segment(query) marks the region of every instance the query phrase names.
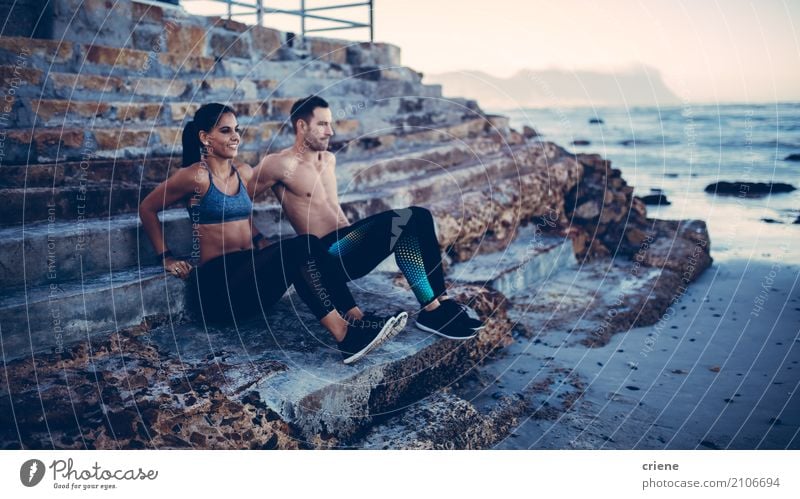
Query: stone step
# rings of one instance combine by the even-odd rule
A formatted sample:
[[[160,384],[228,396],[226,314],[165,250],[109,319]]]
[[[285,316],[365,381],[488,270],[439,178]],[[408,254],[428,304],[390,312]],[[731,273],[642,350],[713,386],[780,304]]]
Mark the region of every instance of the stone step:
[[[178,126],[149,126],[123,123],[122,126],[111,128],[101,126],[94,128],[81,127],[20,129],[9,129],[6,133],[6,155],[3,165],[20,165],[34,163],[49,163],[65,161],[85,161],[97,158],[131,158],[147,156],[168,156],[180,153],[182,128]],[[416,130],[404,131],[379,120],[376,126],[374,118],[371,123],[346,118],[335,121],[334,126],[338,130],[337,141],[331,144],[331,150],[338,154],[353,156],[375,153],[391,149],[398,145],[427,144],[472,137],[485,133],[489,122],[483,118],[462,119]],[[264,121],[245,123],[241,151],[270,151],[290,146],[294,137],[290,127],[285,121]]]
[[[56,16],[53,38],[73,41],[77,43],[94,43],[110,47],[132,48],[155,52],[167,52],[185,56],[197,54],[241,59],[253,63],[264,61],[307,59],[342,65],[346,64],[361,67],[392,67],[400,65],[400,51],[398,47],[383,43],[361,43],[308,36],[304,37],[257,25],[249,25],[223,17],[193,15],[178,7],[156,3],[123,2],[109,6],[96,1],[60,0],[65,5]],[[118,33],[127,33],[128,37],[121,37]]]
[[[138,214],[124,214],[102,219],[77,219],[73,216],[28,225],[0,228],[0,255],[3,255],[4,272],[0,274],[0,286],[7,288],[29,287],[72,280],[101,273],[116,272],[136,265],[149,265],[154,262],[156,256],[149,240],[140,227]],[[192,252],[192,228],[185,208],[164,210],[159,214],[163,223],[168,245],[176,255],[188,257]],[[284,237],[295,233],[290,225],[281,219],[280,206],[256,203],[252,216],[257,226],[271,229],[265,234]]]
[[[121,77],[146,77],[169,78],[179,74],[201,76],[209,75],[235,77],[246,76],[257,79],[287,80],[299,74],[304,78],[322,78],[343,80],[351,78],[370,81],[406,82],[416,84],[421,83],[421,75],[412,69],[400,66],[360,68],[319,59],[311,60],[261,60],[253,61],[238,57],[231,53],[209,56],[198,55],[197,51],[187,54],[169,51],[151,51],[112,47],[89,43],[76,43],[60,40],[33,39],[22,37],[3,37],[0,41],[0,65],[20,66],[21,59],[26,67],[47,71]]]
[[[115,179],[131,182],[161,182],[181,166],[181,156],[166,157],[148,157],[137,159],[93,159],[86,161],[79,161],[17,165],[3,165],[0,169],[0,189],[32,187],[49,187],[54,188],[78,184],[82,181],[95,182],[109,181]]]
[[[40,285],[9,293],[5,291],[0,299],[0,330],[3,352],[7,359],[30,356],[40,352],[58,352],[66,345],[80,340],[107,333],[140,323],[144,317],[167,314],[177,320],[184,312],[186,284],[177,278],[164,276],[163,268],[157,266],[145,266],[121,271],[111,272],[73,281]]]
[[[167,156],[180,154],[182,128],[178,126],[157,126],[128,125],[123,123],[113,128],[100,126],[96,128],[86,127],[11,129],[7,131],[6,145],[7,149],[5,165],[21,165],[33,163],[53,163],[65,161],[88,161],[98,158],[104,159],[113,158],[126,159],[149,156]],[[263,150],[263,142],[290,143],[291,137],[290,132],[281,121],[262,121],[256,126],[245,128],[243,150],[248,151]]]
[[[339,162],[350,161],[365,161],[378,155],[423,148],[450,142],[477,138],[479,136],[493,133],[492,120],[485,117],[478,117],[473,115],[451,123],[428,127],[410,127],[406,130],[395,127],[384,129],[372,129],[371,132],[350,140],[339,140],[335,137],[328,148],[337,155]],[[503,139],[497,136],[499,141]]]
[[[274,98],[285,98],[299,95],[318,94],[326,98],[340,98],[370,100],[405,95],[430,99],[441,98],[441,86],[389,80],[376,82],[359,79],[329,78],[322,74],[307,75],[303,72],[297,72],[282,79],[259,79],[248,73],[241,75],[224,77],[212,74],[196,76],[179,73],[163,78],[137,75],[131,76],[61,72],[31,67],[5,64],[0,66],[0,83],[6,88],[14,87],[17,96],[35,99],[66,99],[72,101],[106,101],[119,100],[122,95],[127,103],[169,103],[177,101],[201,102],[251,100]],[[351,114],[362,111],[366,106],[351,105],[344,111]]]
[[[182,125],[191,118],[202,104],[202,100],[149,103],[107,100],[99,101],[82,101],[71,99],[34,99],[18,99],[9,117],[9,128],[42,127],[80,127],[113,129],[130,126],[169,126]],[[403,112],[403,105],[389,100],[366,103],[360,95],[354,98],[334,97],[329,101],[333,115],[346,117],[349,111],[356,112],[369,106],[369,120],[363,111],[360,118],[369,122],[372,128],[384,128],[394,126],[405,126],[412,122],[416,126],[434,126],[438,123],[455,122],[461,115],[454,107],[439,106],[438,110],[420,104],[419,109]],[[240,125],[257,127],[265,120],[289,123],[291,119],[291,107],[299,97],[267,98],[259,100],[229,100],[223,101],[236,112]],[[342,119],[334,122],[334,129],[343,126],[350,129],[352,120]],[[109,98],[120,98],[116,93]]]
[[[388,420],[371,427],[364,437],[353,443],[353,449],[382,450],[445,450],[484,449],[489,448],[506,436],[517,422],[517,417],[525,413],[527,404],[524,400],[507,397],[500,402],[495,409],[487,413],[482,413],[471,402],[453,394],[449,388],[437,391],[417,402],[409,405],[406,410]],[[474,370],[467,373],[473,374]]]
[[[559,272],[549,272],[538,278],[527,281],[527,285],[515,287],[509,297],[510,305],[508,312],[510,318],[534,334],[550,337],[553,343],[563,342],[564,346],[579,345],[601,347],[607,344],[615,333],[631,333],[631,329],[658,323],[675,299],[681,297],[690,281],[688,273],[681,276],[662,261],[653,261],[646,258],[634,262],[618,257],[614,259],[562,266]],[[657,242],[671,249],[672,255],[686,252],[680,233],[658,235]],[[641,342],[644,357],[654,343],[653,338],[643,338]],[[698,266],[710,264],[698,253],[696,259]]]
[[[108,182],[82,182],[77,186],[62,186],[55,189],[47,187],[36,187],[1,189],[0,194],[5,201],[0,208],[0,218],[7,226],[51,220],[71,220],[80,222],[91,218],[106,217],[138,211],[139,202],[158,184],[151,182],[138,184],[119,181],[112,184]]]
[[[214,58],[195,55],[183,56],[172,53],[161,52],[157,53],[140,50],[117,48],[55,40],[33,39],[22,37],[1,37],[0,42],[0,64],[18,66],[21,58],[25,67],[46,71],[68,72],[66,73],[124,76],[145,76],[167,78],[178,73],[186,75],[191,74],[199,76],[224,70],[221,62],[217,62]]]
[[[510,144],[502,145],[495,140],[484,137],[430,146],[423,144],[405,144],[401,142],[396,148],[369,155],[367,159],[351,160],[344,153],[336,169],[340,186],[352,186],[359,189],[376,186],[391,180],[414,177],[441,170],[504,148],[509,148]],[[56,163],[33,163],[25,165],[3,165],[0,177],[0,189],[31,187],[54,187],[77,185],[82,181],[110,181],[114,179],[132,182],[161,182],[181,166],[180,155],[159,157],[148,157],[133,159],[88,159],[84,161],[63,161]],[[257,151],[240,151],[238,158],[241,162],[253,165],[257,164],[260,157]],[[345,129],[344,133],[354,133],[348,127],[350,122],[339,122]]]
[[[3,165],[0,170],[0,189],[31,187],[48,187],[53,188],[72,185],[78,186],[81,181],[100,182],[115,179],[130,182],[161,182],[181,167],[181,155],[128,159],[121,158],[109,159],[88,158],[84,161],[63,161],[56,163],[34,163],[18,165]],[[434,172],[500,149],[500,144],[493,139],[479,138],[427,147],[423,144],[400,144],[395,148],[371,155],[365,160],[351,160],[344,156],[337,168],[340,185],[361,188],[373,187],[390,180],[422,175],[430,171]],[[252,165],[257,164],[260,158],[258,151],[240,151],[238,161]],[[352,123],[340,121],[346,133],[354,133],[348,126]],[[375,142],[383,139],[376,137]]]
[[[457,282],[482,286],[490,286],[511,299],[520,294],[529,293],[532,283],[548,282],[553,276],[567,269],[577,268],[571,241],[562,237],[547,233],[547,217],[535,218],[524,226],[518,227],[513,241],[501,252],[474,255],[470,260],[453,264],[450,270],[450,277]]]
[[[431,147],[415,147],[373,155],[364,160],[346,161],[337,165],[337,179],[340,186],[349,189],[362,189],[375,187],[390,181],[410,180],[420,176],[439,173],[452,167],[470,161],[475,161],[489,154],[499,152],[504,147],[498,141],[484,137],[457,141]]]
[[[428,204],[444,199],[457,199],[466,193],[486,190],[491,191],[501,184],[517,178],[523,178],[534,171],[534,166],[520,164],[514,156],[514,149],[510,149],[460,163],[428,173],[415,171],[403,178],[397,175],[389,176],[387,180],[364,189],[374,191],[376,197],[386,197],[397,200],[395,206],[404,206],[418,204]],[[355,193],[357,184],[352,187]]]

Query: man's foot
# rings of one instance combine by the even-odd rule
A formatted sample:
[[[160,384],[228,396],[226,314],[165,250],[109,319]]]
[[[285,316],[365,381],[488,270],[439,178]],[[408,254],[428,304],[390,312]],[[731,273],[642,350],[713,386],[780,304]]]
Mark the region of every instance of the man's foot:
[[[439,300],[440,306],[439,308],[443,308],[448,313],[457,321],[461,321],[466,327],[476,331],[479,331],[485,327],[485,324],[481,321],[471,316],[470,315],[471,310],[464,305],[459,303],[452,299]]]
[[[422,310],[417,317],[416,324],[417,328],[427,332],[433,333],[448,339],[459,340],[465,340],[477,336],[477,331],[467,326],[465,322],[457,318],[448,307],[443,307],[443,301],[440,306],[431,311]]]
[[[365,319],[353,321],[348,324],[347,332],[344,339],[338,343],[337,347],[341,353],[345,364],[350,364],[358,360],[388,339],[388,335],[392,332],[396,321],[396,317],[382,318],[373,315],[369,321],[365,315]]]

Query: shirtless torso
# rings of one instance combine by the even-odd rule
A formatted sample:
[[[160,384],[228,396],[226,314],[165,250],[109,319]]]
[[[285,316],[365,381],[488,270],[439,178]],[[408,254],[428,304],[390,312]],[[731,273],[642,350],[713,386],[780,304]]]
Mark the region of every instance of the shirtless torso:
[[[252,180],[247,186],[252,197],[268,188],[272,189],[282,206],[290,222],[298,234],[310,234],[321,237],[339,228],[346,227],[349,223],[339,204],[335,172],[336,155],[326,151],[309,154],[298,154],[293,147],[267,156],[252,171]]]

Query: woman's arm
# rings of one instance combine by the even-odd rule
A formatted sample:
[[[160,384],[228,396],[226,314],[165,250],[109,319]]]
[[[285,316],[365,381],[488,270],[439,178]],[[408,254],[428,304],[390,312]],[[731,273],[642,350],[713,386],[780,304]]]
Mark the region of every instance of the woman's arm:
[[[180,170],[159,185],[142,200],[139,207],[139,216],[143,227],[157,254],[162,255],[169,250],[166,244],[158,214],[167,207],[188,196],[194,192],[195,178],[194,168],[188,167]],[[169,272],[183,278],[187,278],[192,266],[187,262],[178,260],[169,255],[164,257],[162,263]]]
[[[276,184],[283,181],[286,177],[287,166],[285,160],[281,155],[276,153],[264,156],[259,162],[257,166],[251,169],[251,174],[247,182],[248,193],[253,201],[258,196]]]

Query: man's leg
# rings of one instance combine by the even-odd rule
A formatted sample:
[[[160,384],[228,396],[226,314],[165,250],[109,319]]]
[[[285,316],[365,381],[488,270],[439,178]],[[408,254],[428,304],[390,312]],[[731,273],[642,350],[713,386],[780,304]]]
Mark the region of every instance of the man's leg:
[[[350,226],[335,231],[321,238],[331,257],[340,267],[348,280],[357,279],[369,273],[393,252],[397,263],[421,305],[428,306],[446,292],[440,251],[431,214],[427,209],[413,206],[408,208],[383,212],[358,221]]]

